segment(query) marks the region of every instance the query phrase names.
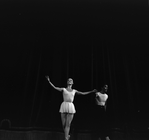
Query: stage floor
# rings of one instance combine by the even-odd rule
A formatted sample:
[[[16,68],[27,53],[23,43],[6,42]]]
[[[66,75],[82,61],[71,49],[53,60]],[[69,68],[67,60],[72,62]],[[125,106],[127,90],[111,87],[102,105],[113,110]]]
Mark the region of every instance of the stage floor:
[[[54,131],[50,131],[30,130],[7,130],[1,129],[0,132],[0,140],[64,140],[64,136],[63,132]],[[149,140],[149,133],[144,131],[136,132],[126,133],[118,131],[114,131],[111,133],[110,140]],[[73,132],[75,133],[71,133],[71,135],[70,140],[104,140],[104,139],[100,137],[100,134],[88,132]]]

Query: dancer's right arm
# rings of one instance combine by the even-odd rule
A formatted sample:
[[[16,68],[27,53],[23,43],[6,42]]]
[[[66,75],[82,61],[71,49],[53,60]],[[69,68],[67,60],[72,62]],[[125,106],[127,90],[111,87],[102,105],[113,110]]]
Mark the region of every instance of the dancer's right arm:
[[[49,76],[46,76],[47,79],[51,86],[55,89],[59,91],[63,91],[63,88],[55,87],[52,83],[49,78]]]

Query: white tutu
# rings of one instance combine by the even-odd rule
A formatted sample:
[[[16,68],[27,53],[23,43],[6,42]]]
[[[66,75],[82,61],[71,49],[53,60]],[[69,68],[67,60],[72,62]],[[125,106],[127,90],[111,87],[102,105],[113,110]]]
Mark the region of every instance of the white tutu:
[[[76,111],[73,103],[71,102],[65,102],[65,101],[61,104],[59,112],[64,113],[76,113]]]

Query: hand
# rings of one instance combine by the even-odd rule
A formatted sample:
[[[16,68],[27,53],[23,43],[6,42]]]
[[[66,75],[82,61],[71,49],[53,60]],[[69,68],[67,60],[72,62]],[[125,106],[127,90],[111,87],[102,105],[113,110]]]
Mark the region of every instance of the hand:
[[[92,91],[96,93],[97,91],[97,89],[95,89]]]
[[[49,76],[45,76],[49,82],[50,82]]]

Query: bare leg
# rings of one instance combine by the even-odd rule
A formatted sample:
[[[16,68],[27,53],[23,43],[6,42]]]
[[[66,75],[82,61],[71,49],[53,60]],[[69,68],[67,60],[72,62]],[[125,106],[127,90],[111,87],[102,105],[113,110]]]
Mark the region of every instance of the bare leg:
[[[69,136],[70,126],[73,119],[74,114],[72,114],[68,113],[66,119],[65,133],[65,136],[66,140],[70,139],[69,138]]]
[[[67,114],[65,113],[61,113],[61,117],[63,129],[65,132],[66,120]]]

